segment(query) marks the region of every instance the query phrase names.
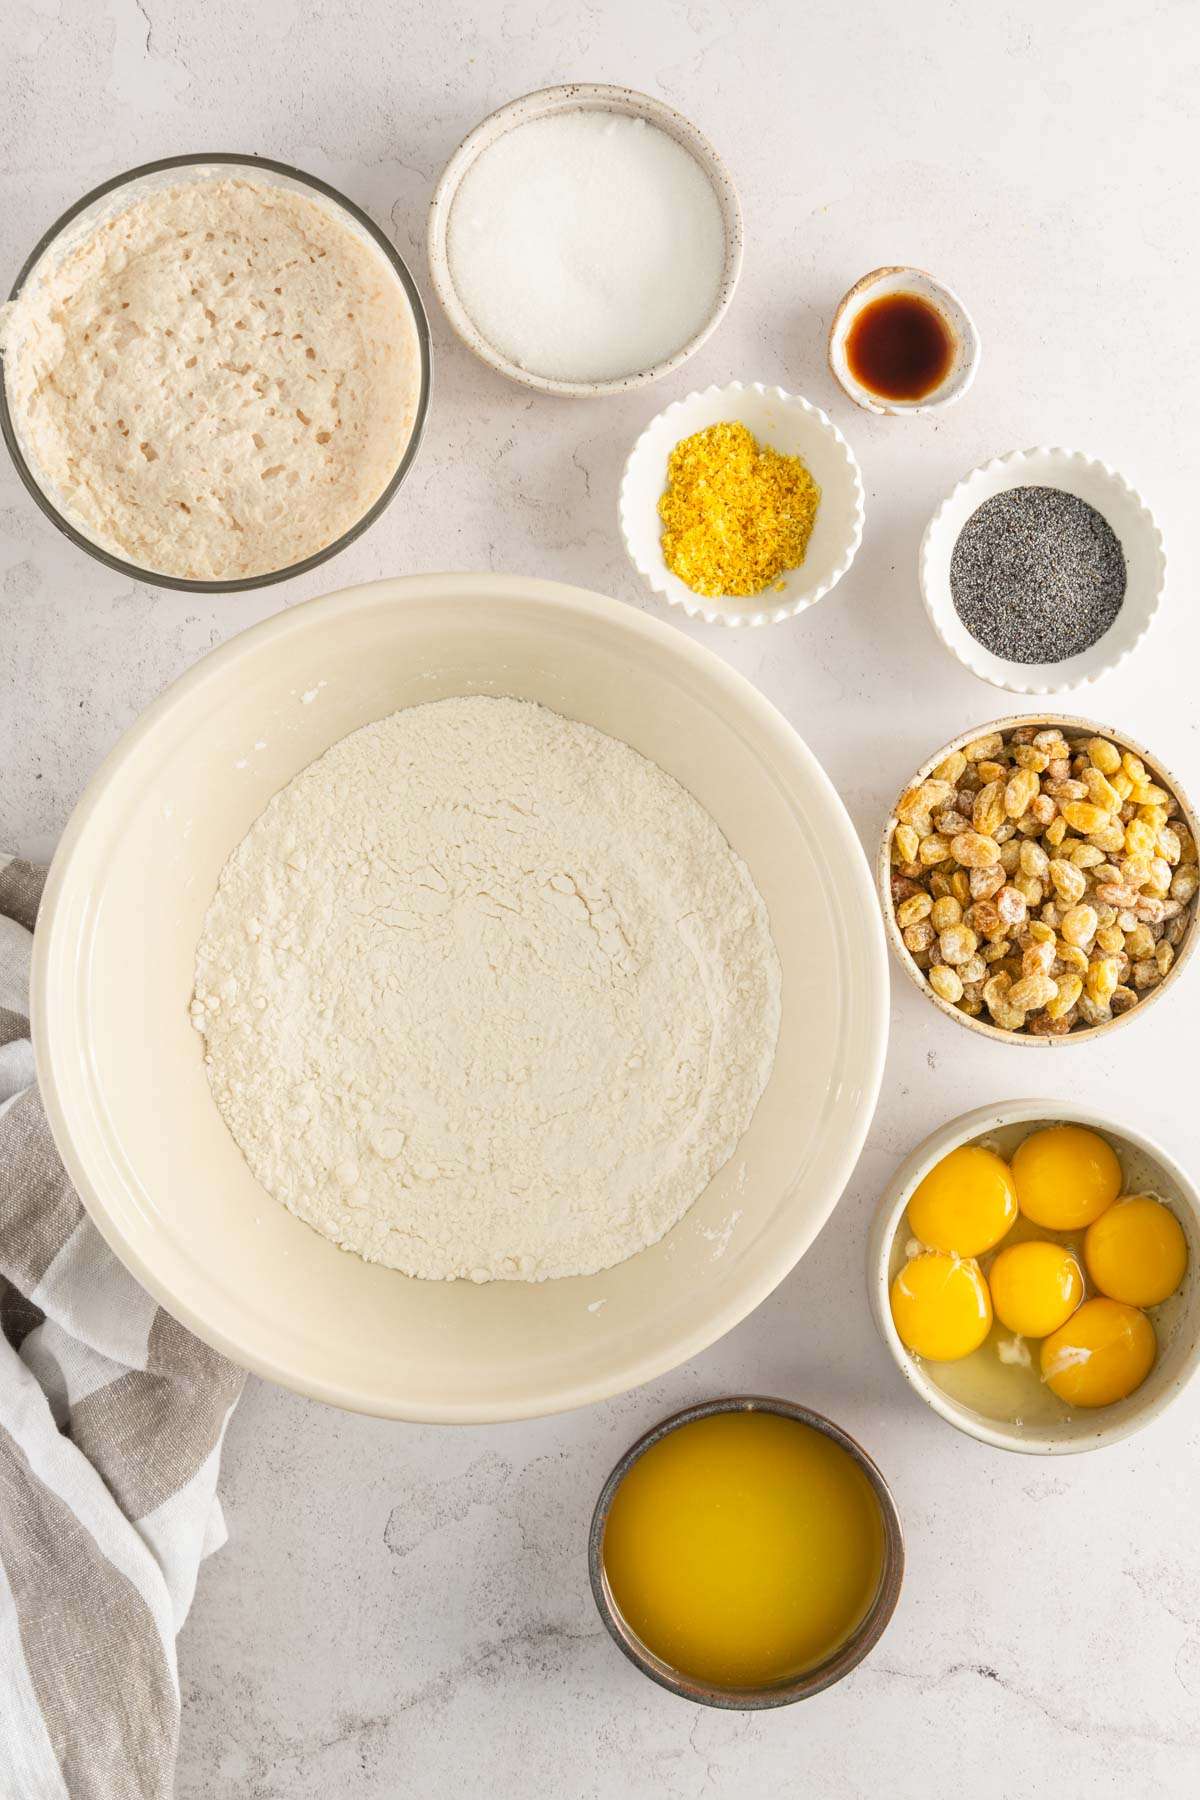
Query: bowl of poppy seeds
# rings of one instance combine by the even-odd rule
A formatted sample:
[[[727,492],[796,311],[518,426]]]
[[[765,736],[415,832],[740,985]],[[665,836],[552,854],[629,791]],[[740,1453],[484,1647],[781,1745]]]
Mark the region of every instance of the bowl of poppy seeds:
[[[1158,608],[1166,574],[1161,534],[1142,498],[1110,467],[1071,450],[1040,448],[999,457],[968,474],[941,505],[924,533],[919,558],[920,583],[926,610],[942,644],[975,675],[995,686],[1026,694],[1052,694],[1083,686],[1114,669],[1138,645]]]

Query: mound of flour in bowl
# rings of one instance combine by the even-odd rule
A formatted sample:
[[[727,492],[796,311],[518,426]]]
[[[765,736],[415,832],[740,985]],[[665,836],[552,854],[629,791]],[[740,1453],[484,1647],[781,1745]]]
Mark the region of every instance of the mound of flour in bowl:
[[[192,1019],[205,1036],[207,1074],[217,1104],[259,1183],[328,1239],[415,1277],[533,1280],[597,1272],[655,1242],[685,1214],[745,1132],[772,1067],[779,1024],[781,973],[764,904],[747,869],[706,811],[671,777],[623,743],[530,702],[466,697],[411,707],[343,738],[274,797],[225,865],[198,944]]]
[[[399,280],[376,248],[316,198],[264,182],[223,175],[151,189],[75,238],[51,264],[42,263],[5,314],[2,328],[10,404],[21,447],[39,484],[68,520],[105,549],[147,570],[192,580],[230,581],[273,573],[320,551],[359,522],[390,481],[412,436],[420,390],[420,355],[412,311]]]

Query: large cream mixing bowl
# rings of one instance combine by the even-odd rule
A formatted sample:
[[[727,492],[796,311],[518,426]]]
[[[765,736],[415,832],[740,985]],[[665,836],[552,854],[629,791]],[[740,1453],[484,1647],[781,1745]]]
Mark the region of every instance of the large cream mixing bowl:
[[[673,627],[580,589],[496,574],[382,580],[284,611],[214,651],[166,692],[120,742],[79,803],[54,861],[35,938],[33,1017],[40,1086],[57,1144],[96,1225],[133,1274],[181,1321],[244,1366],[317,1399],[379,1415],[421,1421],[491,1421],[550,1413],[617,1393],[679,1365],[741,1320],[794,1266],[831,1212],[858,1156],[877,1097],[887,1034],[887,971],[882,927],[866,863],[851,824],[824,772],[791,727],[742,677]],[[344,734],[404,706],[470,692],[531,698],[626,741],[679,779],[709,810],[749,866],[767,905],[783,968],[783,1017],[775,1068],[745,1138],[684,1219],[658,1244],[600,1275],[535,1284],[418,1282],[338,1250],[258,1187],[212,1101],[188,1012],[195,946],[223,862],[274,793]]]

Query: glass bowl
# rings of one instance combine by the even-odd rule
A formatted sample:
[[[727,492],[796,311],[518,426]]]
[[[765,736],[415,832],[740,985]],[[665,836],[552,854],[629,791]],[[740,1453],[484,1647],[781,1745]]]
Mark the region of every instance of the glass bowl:
[[[257,181],[314,196],[343,215],[343,221],[359,239],[366,238],[384,258],[404,292],[411,311],[420,364],[420,383],[412,431],[388,484],[356,523],[326,546],[299,561],[275,570],[231,580],[196,580],[144,568],[117,555],[93,539],[80,525],[69,518],[42,485],[25,455],[8,402],[4,357],[0,354],[0,430],[19,477],[44,514],[71,542],[107,567],[140,582],[190,592],[238,592],[269,585],[308,572],[342,551],[372,524],[390,504],[416,458],[428,410],[431,385],[431,355],[428,323],[420,294],[406,265],[391,242],[360,208],[322,180],[282,163],[253,155],[223,152],[174,156],[147,163],[117,175],[83,196],[56,221],[35,247],[16,277],[8,300],[15,300],[43,259],[54,255],[94,224],[116,212],[138,191],[151,191],[176,181],[180,171],[243,170]]]

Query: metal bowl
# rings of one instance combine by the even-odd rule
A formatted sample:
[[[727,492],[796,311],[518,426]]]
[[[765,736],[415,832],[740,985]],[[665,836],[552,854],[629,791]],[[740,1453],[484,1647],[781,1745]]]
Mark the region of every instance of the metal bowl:
[[[904,1545],[899,1515],[889,1487],[876,1465],[856,1441],[825,1416],[799,1404],[775,1397],[744,1395],[702,1402],[668,1417],[636,1441],[618,1461],[603,1486],[592,1518],[588,1546],[590,1583],[601,1619],[619,1649],[642,1673],[671,1692],[696,1703],[725,1710],[757,1711],[783,1706],[814,1696],[843,1678],[863,1661],[885,1630],[897,1605],[904,1571]],[[860,1625],[835,1653],[795,1678],[760,1688],[732,1689],[713,1686],[676,1671],[647,1648],[624,1620],[614,1601],[603,1565],[603,1538],[613,1500],[629,1469],[646,1451],[680,1427],[721,1413],[765,1411],[805,1424],[829,1437],[853,1459],[866,1477],[880,1505],[884,1532],[883,1566],[875,1598]]]
[[[70,235],[90,222],[85,218],[94,208],[98,218],[107,216],[124,191],[174,172],[213,167],[245,169],[261,179],[271,177],[277,185],[317,194],[343,212],[358,235],[368,237],[389,264],[410,306],[420,359],[421,379],[412,432],[387,485],[358,521],[334,541],[300,561],[279,569],[234,580],[195,580],[144,568],[112,553],[65,516],[45,490],[24,454],[9,406],[3,358],[0,354],[0,431],[20,479],[43,513],[72,543],[109,568],[135,580],[160,587],[192,592],[231,593],[267,586],[311,571],[343,550],[375,522],[395,497],[417,454],[428,411],[432,378],[429,328],[421,297],[409,270],[391,241],[360,208],[325,182],[292,166],[254,155],[222,152],[173,156],[144,164],[114,176],[83,196],[55,222],[36,245],[16,277],[8,300],[15,301],[36,267]]]

